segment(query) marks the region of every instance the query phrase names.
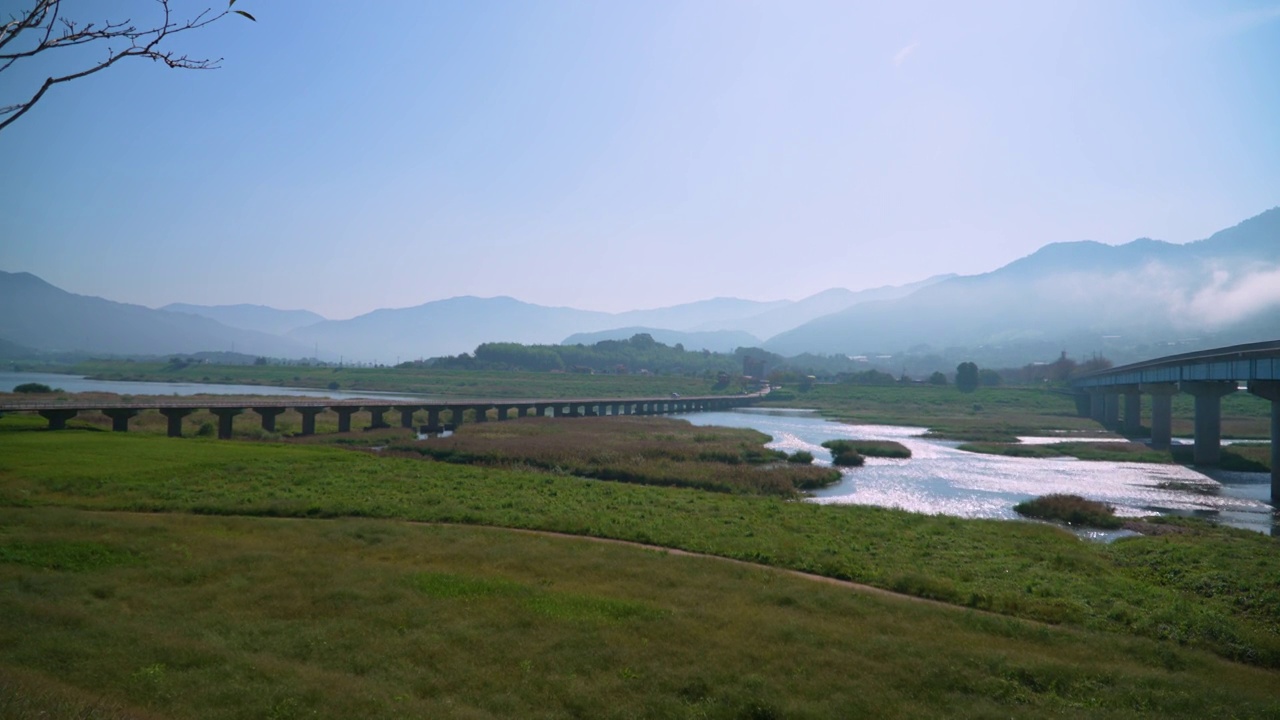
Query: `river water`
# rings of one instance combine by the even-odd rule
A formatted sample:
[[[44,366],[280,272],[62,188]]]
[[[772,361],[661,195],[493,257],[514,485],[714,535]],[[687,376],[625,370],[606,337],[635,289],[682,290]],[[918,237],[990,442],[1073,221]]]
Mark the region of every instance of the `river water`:
[[[1011,508],[1020,501],[1051,493],[1073,493],[1114,505],[1118,515],[1138,517],[1155,513],[1195,516],[1237,527],[1280,536],[1280,520],[1269,502],[1270,482],[1268,474],[1213,471],[1211,476],[1179,465],[1079,461],[1072,458],[1035,459],[984,455],[956,450],[957,442],[922,438],[923,428],[839,423],[823,419],[812,411],[746,408],[730,411],[681,414],[693,424],[753,428],[773,437],[768,446],[791,453],[802,449],[811,452],[819,464],[830,465],[831,454],[820,445],[823,441],[842,438],[897,440],[912,450],[911,459],[868,458],[863,467],[842,469],[842,481],[814,493],[813,502],[869,504],[926,513],[975,518],[1018,519]],[[250,385],[105,381],[61,374],[0,372],[0,389],[9,390],[21,383],[38,382],[70,392],[108,392],[139,395],[259,394],[352,399],[364,397],[428,401],[427,396],[344,392]],[[1042,442],[1056,439],[1025,438],[1023,442]],[[1095,533],[1104,540],[1115,533]]]
[[[1271,483],[1267,473],[1214,472],[1211,476],[1180,465],[1083,461],[1072,458],[1035,459],[976,454],[955,449],[959,442],[922,438],[923,428],[848,424],[824,420],[811,410],[746,409],[681,415],[694,424],[752,428],[773,436],[769,446],[789,453],[807,449],[819,464],[830,465],[831,454],[820,445],[823,441],[842,438],[894,440],[913,451],[910,459],[867,458],[864,467],[842,468],[842,481],[814,493],[813,502],[865,504],[970,518],[1014,519],[1019,517],[1011,508],[1020,501],[1051,493],[1077,494],[1115,506],[1118,515],[1136,517],[1160,513],[1193,516],[1259,532],[1280,535],[1275,508],[1267,503]],[[1115,533],[1090,533],[1103,539]]]
[[[116,381],[90,379],[82,376],[46,373],[0,371],[0,391],[10,391],[18,385],[26,383],[41,383],[70,393],[87,392],[106,392],[124,395],[168,395],[187,396],[201,394],[224,395],[268,395],[298,397],[319,397],[339,400],[346,399],[372,398],[426,402],[432,399],[426,396],[363,391],[358,393],[337,391],[256,385],[168,382]]]

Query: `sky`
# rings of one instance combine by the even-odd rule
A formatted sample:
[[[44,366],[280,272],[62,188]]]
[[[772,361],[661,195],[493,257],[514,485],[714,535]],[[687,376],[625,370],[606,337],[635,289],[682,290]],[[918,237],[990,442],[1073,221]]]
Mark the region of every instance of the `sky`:
[[[68,291],[145,305],[250,303],[312,310],[333,319],[463,295],[509,295],[531,303],[617,312],[726,296],[763,300],[798,299],[832,287],[858,289],[911,282],[938,274],[987,272],[1054,242],[1090,239],[1115,245],[1146,236],[1178,243],[1197,240],[1280,204],[1280,1],[1080,0],[922,2],[696,0],[448,2],[385,0],[374,4],[238,0],[258,21],[232,16],[169,40],[168,47],[194,57],[224,58],[216,71],[181,71],[137,59],[56,88],[0,135],[0,271],[31,272]],[[34,58],[0,73],[0,105],[14,102],[48,75],[100,57],[104,49],[87,47]],[[157,4],[152,0],[67,1],[64,17],[152,22]],[[177,16],[192,16],[209,4],[171,0]],[[26,3],[0,0],[0,19]]]

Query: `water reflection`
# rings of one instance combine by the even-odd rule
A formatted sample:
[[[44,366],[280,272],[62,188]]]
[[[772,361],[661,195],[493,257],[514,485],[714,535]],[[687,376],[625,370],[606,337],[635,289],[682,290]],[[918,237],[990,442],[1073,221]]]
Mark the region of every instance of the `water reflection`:
[[[1138,517],[1157,513],[1200,517],[1231,526],[1280,535],[1275,509],[1268,503],[1270,484],[1269,474],[1213,471],[1207,474],[1183,466],[1077,460],[1073,458],[1021,458],[975,454],[956,449],[958,442],[921,438],[922,428],[838,423],[824,420],[811,411],[747,409],[724,412],[698,413],[681,416],[696,424],[754,428],[774,437],[769,446],[789,453],[806,449],[822,464],[830,464],[830,453],[820,443],[830,439],[851,438],[898,441],[912,450],[912,459],[867,458],[864,467],[843,469],[841,482],[814,493],[813,502],[869,504],[926,513],[975,518],[1017,519],[1012,507],[1025,499],[1052,493],[1074,493],[1111,504],[1120,516]]]

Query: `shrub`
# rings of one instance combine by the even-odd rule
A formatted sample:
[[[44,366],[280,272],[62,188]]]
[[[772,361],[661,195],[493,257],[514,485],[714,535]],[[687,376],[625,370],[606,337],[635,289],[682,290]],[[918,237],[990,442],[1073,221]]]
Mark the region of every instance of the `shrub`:
[[[41,383],[30,382],[17,385],[12,392],[19,393],[51,393],[56,391],[49,386]]]
[[[1023,516],[1048,520],[1060,520],[1071,525],[1109,529],[1119,528],[1124,523],[1114,515],[1114,507],[1101,502],[1088,500],[1077,495],[1061,494],[1051,494],[1020,503],[1014,506],[1014,510]]]
[[[808,451],[801,450],[794,453],[787,458],[788,462],[799,464],[811,464],[814,460],[814,456]]]

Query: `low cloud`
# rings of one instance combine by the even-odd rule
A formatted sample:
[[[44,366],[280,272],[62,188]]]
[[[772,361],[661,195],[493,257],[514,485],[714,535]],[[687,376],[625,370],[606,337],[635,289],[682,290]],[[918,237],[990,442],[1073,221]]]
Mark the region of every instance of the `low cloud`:
[[[1182,308],[1188,317],[1210,327],[1223,326],[1246,319],[1268,309],[1280,306],[1280,266],[1248,271],[1242,275],[1221,269],[1214,271],[1209,283],[1189,297]]]

